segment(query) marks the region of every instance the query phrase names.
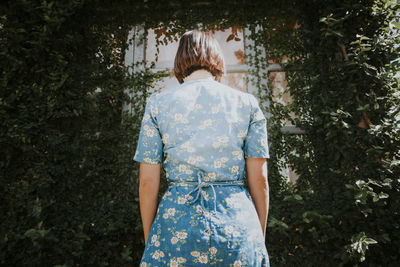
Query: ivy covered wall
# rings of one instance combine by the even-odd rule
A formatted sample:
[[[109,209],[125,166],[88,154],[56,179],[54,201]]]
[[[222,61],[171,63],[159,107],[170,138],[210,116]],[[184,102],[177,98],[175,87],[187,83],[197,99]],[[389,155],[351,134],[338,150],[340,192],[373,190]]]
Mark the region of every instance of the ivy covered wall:
[[[252,81],[257,87],[261,101],[271,101],[267,111],[271,114],[268,125],[271,156],[268,164],[271,198],[266,242],[272,266],[392,266],[399,261],[400,155],[399,80],[395,76],[399,71],[399,61],[395,61],[399,54],[399,4],[390,0],[306,1],[232,1],[228,4],[224,1],[51,1],[17,0],[0,3],[0,114],[1,118],[0,153],[0,265],[8,266],[137,266],[143,249],[143,244],[136,189],[138,165],[132,160],[146,98],[154,82],[168,74],[151,72],[146,66],[138,72],[132,72],[133,66],[125,66],[124,59],[129,30],[138,23],[158,30],[160,42],[175,40],[185,31],[202,23],[206,29],[225,29],[233,26],[250,27],[255,45],[266,50],[246,59],[254,68],[256,78]],[[269,59],[282,64],[285,72],[292,101],[289,106],[274,102],[266,68]],[[288,162],[300,176],[296,184],[288,184],[278,171]],[[285,134],[279,131],[286,118],[305,131],[300,135]],[[122,108],[130,102],[134,111],[130,113]],[[290,60],[282,63],[283,56]]]

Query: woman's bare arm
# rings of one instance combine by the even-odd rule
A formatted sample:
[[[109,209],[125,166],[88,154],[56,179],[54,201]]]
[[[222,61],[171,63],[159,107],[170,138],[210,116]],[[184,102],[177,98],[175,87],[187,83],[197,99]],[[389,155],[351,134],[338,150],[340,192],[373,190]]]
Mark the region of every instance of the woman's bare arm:
[[[267,160],[264,158],[246,158],[246,168],[249,187],[249,192],[254,202],[258,215],[261,225],[264,237],[265,239],[265,235],[267,222],[269,206],[269,189],[267,171]]]
[[[144,234],[144,239],[146,244],[148,238],[152,223],[154,219],[156,212],[158,204],[158,193],[160,185],[160,178],[161,164],[149,164],[140,162],[139,171],[139,194],[140,210],[143,228]]]

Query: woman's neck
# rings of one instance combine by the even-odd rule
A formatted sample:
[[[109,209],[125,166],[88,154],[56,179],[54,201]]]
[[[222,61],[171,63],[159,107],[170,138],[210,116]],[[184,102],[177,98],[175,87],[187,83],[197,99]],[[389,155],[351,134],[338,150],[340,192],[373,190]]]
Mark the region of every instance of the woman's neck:
[[[184,78],[183,77],[184,82],[201,79],[214,79],[214,77],[209,71],[202,69],[200,69],[193,72],[188,76]]]

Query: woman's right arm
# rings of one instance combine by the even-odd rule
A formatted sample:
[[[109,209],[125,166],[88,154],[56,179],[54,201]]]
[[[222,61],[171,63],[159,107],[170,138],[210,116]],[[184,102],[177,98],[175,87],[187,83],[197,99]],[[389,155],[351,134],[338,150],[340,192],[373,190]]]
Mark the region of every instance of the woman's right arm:
[[[154,164],[140,163],[139,172],[139,194],[140,210],[143,228],[144,234],[144,239],[146,244],[148,238],[153,220],[154,220],[158,204],[158,193],[160,185],[160,178],[161,164]]]
[[[256,209],[261,225],[263,234],[265,239],[267,220],[268,216],[269,204],[269,189],[267,171],[267,158],[246,158],[246,166],[247,176],[249,187],[249,192],[254,202]]]

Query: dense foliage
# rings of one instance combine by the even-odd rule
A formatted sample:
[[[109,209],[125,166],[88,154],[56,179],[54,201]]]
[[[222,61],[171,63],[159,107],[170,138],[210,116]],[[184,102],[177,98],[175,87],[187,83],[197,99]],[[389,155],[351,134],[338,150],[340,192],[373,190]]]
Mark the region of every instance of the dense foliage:
[[[293,266],[315,265],[332,266],[394,266],[399,261],[398,250],[400,243],[399,237],[400,171],[400,95],[398,78],[399,64],[393,60],[399,57],[399,29],[396,1],[347,1],[328,4],[307,1],[299,7],[300,13],[296,16],[299,27],[288,25],[286,29],[259,35],[259,43],[266,44],[267,58],[279,59],[284,55],[290,58],[285,67],[289,93],[292,97],[291,105],[283,106],[278,102],[272,102],[270,106],[273,115],[269,123],[275,126],[282,125],[284,118],[306,131],[303,135],[282,134],[274,130],[271,139],[274,156],[283,158],[301,175],[295,186],[286,190],[272,202],[272,217],[269,227],[271,237],[267,240],[276,261]],[[265,30],[274,27],[274,22],[266,21],[261,24]],[[273,99],[272,91],[264,89],[270,93],[265,98]],[[389,24],[394,19],[397,23]]]
[[[394,76],[399,70],[399,34],[398,3],[389,0],[305,1],[231,1],[228,6],[225,1],[51,1],[17,0],[0,3],[0,112],[1,120],[0,143],[1,148],[0,163],[0,266],[136,266],[143,250],[143,244],[137,197],[138,164],[132,161],[145,101],[155,82],[168,74],[154,73],[145,67],[133,72],[133,66],[125,66],[124,59],[129,30],[137,23],[157,30],[160,43],[175,40],[186,30],[200,26],[211,29],[249,26],[257,55],[246,58],[254,68],[255,80],[261,99],[269,103],[264,111],[271,114],[268,124],[271,157],[269,164],[271,203],[266,242],[273,266],[391,266],[399,261],[400,157],[399,80]],[[293,102],[286,106],[275,100],[269,84],[266,68],[268,59],[283,64]],[[278,171],[288,163],[301,176],[295,185],[288,184]],[[306,132],[301,135],[284,134],[280,129],[286,118]],[[283,56],[289,57],[288,63],[281,62]],[[265,48],[267,53],[260,53],[259,47]],[[129,103],[133,111],[124,108]]]

